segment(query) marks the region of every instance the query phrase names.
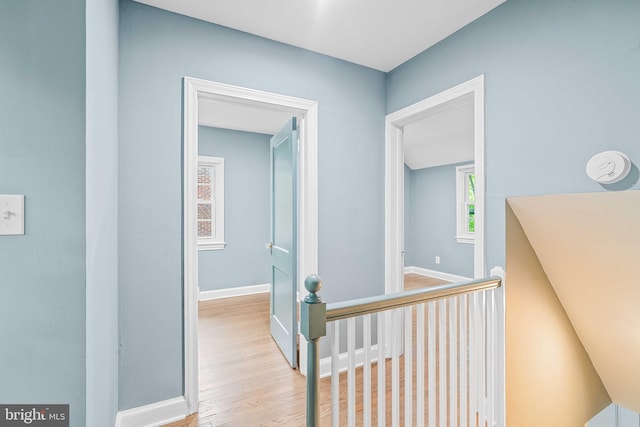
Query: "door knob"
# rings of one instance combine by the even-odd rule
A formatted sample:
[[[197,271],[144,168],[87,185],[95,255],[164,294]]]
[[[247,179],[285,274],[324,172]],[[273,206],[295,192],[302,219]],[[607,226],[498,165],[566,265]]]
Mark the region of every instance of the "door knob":
[[[268,242],[267,244],[266,242],[266,246],[265,244],[267,250],[271,250],[273,246],[273,243],[272,242]]]

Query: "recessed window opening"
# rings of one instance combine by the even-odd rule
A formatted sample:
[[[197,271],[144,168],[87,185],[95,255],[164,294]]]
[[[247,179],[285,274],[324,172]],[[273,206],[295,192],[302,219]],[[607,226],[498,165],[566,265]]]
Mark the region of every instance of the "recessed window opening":
[[[224,159],[219,157],[198,156],[197,181],[197,226],[198,250],[219,250],[224,249],[225,245],[224,236]]]
[[[456,167],[456,199],[457,227],[456,240],[460,243],[474,243],[475,235],[475,168],[473,164]]]

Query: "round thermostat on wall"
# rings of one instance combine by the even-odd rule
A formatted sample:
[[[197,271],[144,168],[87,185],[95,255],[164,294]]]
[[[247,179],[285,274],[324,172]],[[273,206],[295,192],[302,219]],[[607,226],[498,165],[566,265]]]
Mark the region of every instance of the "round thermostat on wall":
[[[631,161],[625,154],[617,151],[606,151],[594,155],[588,162],[586,168],[587,175],[593,180],[602,184],[610,184],[618,182],[625,178],[631,170]]]

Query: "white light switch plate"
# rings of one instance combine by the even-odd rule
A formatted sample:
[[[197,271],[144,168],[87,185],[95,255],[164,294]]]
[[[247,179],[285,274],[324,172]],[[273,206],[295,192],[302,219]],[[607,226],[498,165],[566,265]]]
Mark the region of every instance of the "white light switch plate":
[[[24,195],[0,195],[0,235],[24,235]]]

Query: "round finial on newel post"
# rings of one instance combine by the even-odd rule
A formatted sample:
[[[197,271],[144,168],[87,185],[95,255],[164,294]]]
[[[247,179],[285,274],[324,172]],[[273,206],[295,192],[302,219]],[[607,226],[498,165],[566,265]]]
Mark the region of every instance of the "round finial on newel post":
[[[321,289],[322,285],[322,281],[320,277],[316,274],[308,275],[305,281],[305,287],[309,293],[305,299],[305,302],[310,303],[315,303],[322,302],[322,298],[316,293]]]

